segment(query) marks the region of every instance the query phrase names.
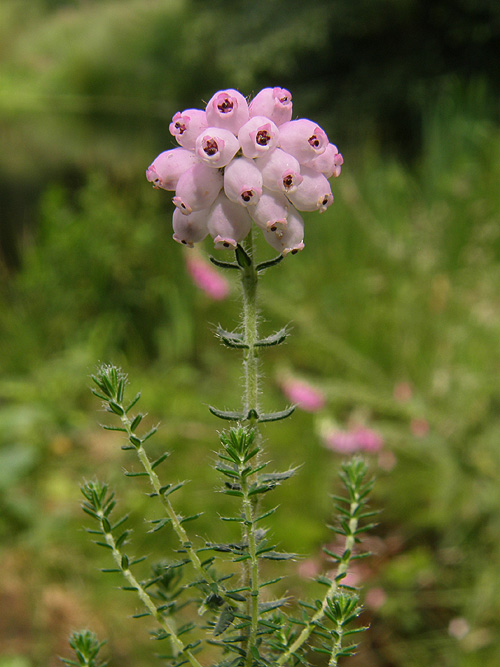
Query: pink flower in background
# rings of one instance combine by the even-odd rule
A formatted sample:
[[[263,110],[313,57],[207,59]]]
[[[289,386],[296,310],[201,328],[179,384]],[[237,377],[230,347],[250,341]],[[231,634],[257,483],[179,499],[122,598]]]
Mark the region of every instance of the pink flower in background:
[[[316,559],[312,558],[308,558],[300,562],[297,568],[297,571],[300,576],[308,579],[316,577],[321,572],[320,563]]]
[[[393,395],[395,400],[399,402],[408,402],[412,397],[413,393],[412,388],[409,382],[404,381],[396,384],[394,388]]]
[[[229,282],[221,275],[207,262],[199,255],[190,254],[185,256],[186,265],[188,272],[193,280],[194,284],[208,295],[212,300],[223,300],[229,295]]]
[[[352,453],[359,450],[359,446],[356,438],[352,432],[340,430],[333,430],[330,432],[323,435],[323,442],[326,447],[340,453]]]
[[[282,390],[291,402],[295,404],[302,409],[308,412],[316,412],[320,410],[324,407],[326,400],[324,394],[318,389],[313,387],[304,381],[293,379],[287,379],[282,384]]]
[[[348,430],[344,430],[333,427],[323,429],[322,438],[325,447],[339,453],[351,453],[361,451],[373,453],[380,451],[383,446],[383,439],[381,435],[372,429],[365,427],[357,426]]]
[[[418,438],[422,438],[428,435],[430,428],[428,421],[424,418],[416,418],[411,420],[410,429],[413,435]]]
[[[375,611],[384,605],[387,599],[387,594],[383,588],[379,587],[369,589],[366,593],[365,598],[365,603],[367,607]]]
[[[372,429],[364,427],[355,427],[352,432],[358,444],[359,450],[371,452],[377,452],[383,447],[383,440],[380,434]]]

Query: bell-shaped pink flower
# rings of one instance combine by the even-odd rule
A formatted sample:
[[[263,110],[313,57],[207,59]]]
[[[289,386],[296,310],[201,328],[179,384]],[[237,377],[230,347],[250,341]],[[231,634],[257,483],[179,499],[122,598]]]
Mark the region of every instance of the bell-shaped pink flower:
[[[199,162],[198,158],[192,152],[182,148],[177,148],[165,151],[158,155],[146,171],[147,180],[152,183],[155,188],[161,188],[167,190],[175,190],[180,176],[195,164]]]
[[[302,164],[313,159],[324,152],[329,142],[326,133],[318,126],[314,122],[307,119],[300,119],[287,122],[280,126],[279,141],[279,146],[285,151],[296,157],[298,161]]]
[[[256,160],[256,164],[262,173],[264,187],[274,191],[279,191],[287,193],[294,191],[303,179],[300,172],[300,165],[296,158],[280,149],[275,149],[270,153],[263,157]]]
[[[254,98],[251,102],[249,107],[250,117],[259,116],[264,116],[270,119],[278,126],[285,122],[290,121],[292,116],[292,95],[288,90],[278,87],[272,88],[268,87],[261,90]]]
[[[226,167],[224,173],[224,189],[226,196],[232,201],[247,206],[257,204],[262,193],[262,175],[254,161],[244,157],[233,159]]]
[[[288,198],[299,211],[315,211],[324,212],[333,202],[333,196],[330,184],[326,177],[321,173],[309,168],[302,166],[301,173],[303,180],[293,192],[287,193]]]
[[[287,225],[288,212],[290,205],[286,197],[281,193],[264,189],[260,198],[256,205],[250,208],[249,211],[252,218],[259,227],[264,230],[276,231],[278,229],[284,229]]]
[[[199,158],[212,167],[220,168],[226,166],[233,158],[240,147],[238,140],[232,132],[224,128],[210,127],[200,133],[196,140],[196,153]]]
[[[206,114],[209,125],[226,129],[237,134],[241,126],[248,120],[249,116],[248,103],[244,96],[236,90],[232,89],[216,92],[206,106]]]
[[[215,200],[223,185],[223,177],[219,170],[210,167],[203,163],[197,163],[187,171],[181,175],[177,184],[176,193],[172,201],[185,215],[204,209],[209,208]]]
[[[208,216],[208,210],[203,210],[194,212],[188,215],[182,213],[180,209],[177,208],[174,210],[172,223],[174,232],[173,239],[178,242],[192,248],[194,243],[202,241],[208,234],[207,222]]]
[[[292,207],[290,207],[287,220],[287,226],[283,229],[278,228],[274,232],[270,229],[264,231],[264,236],[267,242],[276,250],[284,255],[290,253],[295,254],[304,248],[304,244],[303,240],[304,234],[304,221],[298,212]]]
[[[304,164],[304,165],[324,174],[327,179],[340,176],[341,171],[341,167],[343,163],[343,157],[334,144],[329,143],[324,152],[310,161]]]
[[[238,243],[242,241],[248,234],[251,228],[252,222],[248,212],[247,208],[231,201],[226,197],[224,193],[220,193],[209,212],[207,223],[208,230],[214,241],[215,247],[219,249],[229,248],[235,249]]]
[[[194,150],[197,136],[208,126],[205,111],[197,109],[188,109],[182,112],[178,112],[173,116],[172,121],[169,126],[169,131],[177,140],[181,146],[189,150]]]
[[[254,116],[240,128],[238,135],[238,139],[244,155],[249,158],[256,158],[268,154],[276,148],[278,141],[278,136],[279,132],[275,123],[264,116]]]

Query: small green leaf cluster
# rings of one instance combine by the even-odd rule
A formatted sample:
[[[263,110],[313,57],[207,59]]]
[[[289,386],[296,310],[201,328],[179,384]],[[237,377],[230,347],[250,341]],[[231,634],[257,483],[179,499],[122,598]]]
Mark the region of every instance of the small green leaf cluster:
[[[68,667],[105,667],[108,663],[100,660],[98,655],[105,642],[99,642],[95,633],[87,630],[74,632],[69,639],[69,643],[75,654],[77,661],[74,660],[61,658],[61,661]]]

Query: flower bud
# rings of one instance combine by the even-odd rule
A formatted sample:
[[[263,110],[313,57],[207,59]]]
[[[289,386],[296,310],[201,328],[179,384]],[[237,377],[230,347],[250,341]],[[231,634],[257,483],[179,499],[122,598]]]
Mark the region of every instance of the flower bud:
[[[207,223],[208,230],[210,234],[214,239],[215,247],[219,249],[230,248],[235,249],[238,243],[244,239],[250,231],[252,222],[247,209],[240,205],[231,201],[221,192],[209,211]]]
[[[262,193],[262,175],[255,162],[245,157],[233,159],[226,167],[224,174],[224,190],[227,197],[232,201],[247,206],[257,203]]]
[[[333,196],[329,182],[323,174],[303,166],[301,172],[303,180],[296,190],[287,194],[288,198],[299,211],[311,211],[318,210],[323,213],[333,202]]]
[[[252,218],[259,227],[264,230],[276,231],[278,229],[284,229],[287,225],[287,218],[290,205],[286,197],[281,193],[264,189],[260,198],[256,205],[251,207],[249,211]]]
[[[175,208],[172,221],[174,233],[173,236],[174,240],[187,246],[192,248],[194,243],[202,241],[208,234],[207,222],[208,216],[208,210],[203,210],[194,212],[188,215],[182,213],[181,209]]]
[[[195,164],[199,162],[198,158],[190,151],[180,148],[176,148],[162,152],[157,156],[146,172],[147,181],[152,182],[155,188],[161,188],[167,190],[175,190],[178,180],[181,175]]]
[[[209,208],[216,198],[222,187],[223,183],[223,177],[219,170],[213,169],[205,164],[201,163],[197,163],[187,171],[181,175],[177,184],[176,193],[172,201],[180,209],[182,213],[187,214],[207,208]]]
[[[282,149],[296,157],[298,161],[302,164],[313,159],[324,152],[329,142],[326,133],[318,126],[313,122],[307,119],[301,119],[287,122],[280,126],[279,145]]]
[[[197,136],[208,126],[205,111],[197,109],[188,109],[182,112],[178,112],[173,116],[172,121],[169,126],[169,131],[177,140],[180,145],[185,148],[190,150],[194,150]]]
[[[233,133],[226,129],[214,127],[209,127],[200,134],[196,140],[196,153],[200,159],[212,167],[220,168],[226,166],[232,159],[240,147],[237,139]]]
[[[264,157],[256,159],[256,166],[261,170],[263,179],[263,185],[267,188],[274,191],[281,191],[286,193],[293,192],[302,181],[302,177],[300,173],[300,165],[296,158],[280,149],[276,149]]]
[[[304,165],[324,174],[327,179],[340,176],[341,171],[341,166],[343,163],[343,156],[338,151],[337,147],[333,144],[329,143],[324,152],[310,161],[304,164]]]
[[[248,120],[249,116],[248,104],[244,96],[233,88],[215,93],[208,103],[206,109],[207,122],[212,126],[223,128],[237,134],[241,126]]]
[[[278,126],[285,122],[290,121],[292,116],[292,95],[288,90],[278,87],[273,88],[265,88],[256,95],[250,104],[249,110],[251,118],[255,116],[264,116],[270,119]]]
[[[279,132],[277,127],[274,122],[263,116],[255,116],[243,125],[238,132],[238,139],[244,155],[249,158],[257,158],[269,153],[274,150],[277,145]]]
[[[295,254],[304,248],[303,238],[304,236],[304,221],[298,212],[292,207],[290,207],[287,220],[287,224],[285,228],[274,231],[268,230],[264,232],[264,236],[267,242],[276,250],[284,255],[290,253]]]

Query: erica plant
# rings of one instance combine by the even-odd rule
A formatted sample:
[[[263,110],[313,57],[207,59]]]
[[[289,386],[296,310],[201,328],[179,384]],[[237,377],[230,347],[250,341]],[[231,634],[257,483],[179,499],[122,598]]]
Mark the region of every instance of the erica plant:
[[[293,476],[297,469],[273,472],[265,462],[259,424],[289,418],[295,406],[274,412],[265,412],[260,403],[260,355],[264,348],[281,344],[287,336],[287,328],[262,336],[258,328],[257,287],[261,275],[304,247],[304,222],[299,211],[324,211],[334,201],[328,178],[339,176],[343,159],[322,129],[309,119],[292,120],[292,96],[282,88],[265,88],[250,103],[236,90],[219,91],[203,109],[190,109],[175,114],[169,129],[181,146],[161,153],[147,170],[147,178],[158,188],[174,191],[173,239],[189,247],[210,235],[216,247],[233,251],[229,260],[211,259],[216,266],[239,277],[242,297],[241,326],[233,332],[219,327],[216,335],[226,347],[240,350],[243,358],[243,388],[241,400],[230,412],[211,406],[210,411],[229,426],[219,434],[220,449],[216,465],[228,503],[227,514],[221,518],[235,529],[231,543],[198,538],[192,524],[200,514],[183,518],[175,508],[175,492],[183,485],[168,479],[168,452],[154,458],[147,449],[156,429],[146,432],[141,429],[142,413],[137,410],[140,395],[128,398],[126,376],[113,365],[102,365],[93,377],[93,391],[115,420],[104,427],[123,433],[123,449],[137,458],[141,469],[124,473],[146,485],[158,512],[149,529],[162,540],[167,530],[175,533],[177,545],[161,564],[145,565],[146,558],[129,555],[127,517],[116,512],[114,494],[105,483],[94,481],[83,485],[83,509],[94,521],[89,531],[109,553],[112,565],[105,570],[123,575],[125,589],[136,591],[143,609],[137,616],[149,616],[162,664],[173,666],[261,667],[318,664],[333,666],[356,649],[353,635],[364,629],[355,622],[361,611],[356,591],[342,584],[353,559],[363,555],[358,546],[361,534],[369,528],[373,513],[365,507],[371,487],[365,462],[357,456],[343,465],[340,474],[345,493],[333,498],[338,518],[332,528],[343,546],[335,552],[325,549],[333,564],[329,574],[316,577],[323,593],[313,600],[293,600],[271,594],[281,577],[266,580],[266,561],[292,561],[299,556],[281,551],[270,539],[265,521],[277,510],[269,502],[269,493]],[[87,631],[71,637],[77,660],[64,660],[69,665],[100,666],[98,638]],[[259,227],[268,243],[279,253],[274,259],[256,262],[253,223]]]

